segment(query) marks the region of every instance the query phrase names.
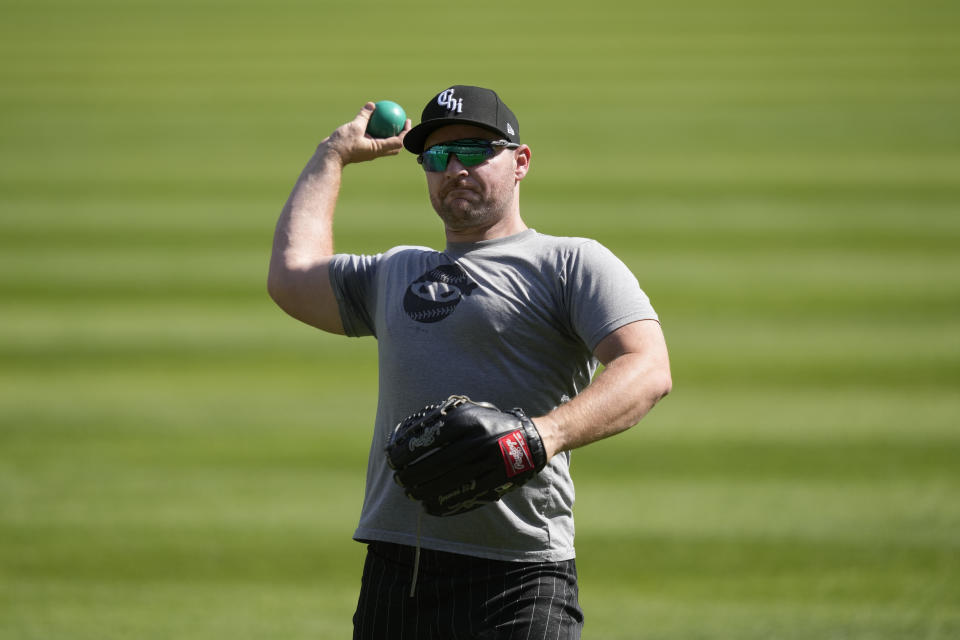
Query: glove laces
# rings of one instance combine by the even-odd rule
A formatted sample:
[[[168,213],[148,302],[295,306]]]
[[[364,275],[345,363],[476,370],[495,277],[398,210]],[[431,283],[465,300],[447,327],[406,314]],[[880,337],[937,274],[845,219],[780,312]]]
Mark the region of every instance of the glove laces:
[[[421,509],[418,513],[417,526],[417,542],[416,546],[413,570],[411,586],[409,594],[411,598],[415,596],[415,591],[418,578],[421,549],[421,528],[423,515],[423,511]]]

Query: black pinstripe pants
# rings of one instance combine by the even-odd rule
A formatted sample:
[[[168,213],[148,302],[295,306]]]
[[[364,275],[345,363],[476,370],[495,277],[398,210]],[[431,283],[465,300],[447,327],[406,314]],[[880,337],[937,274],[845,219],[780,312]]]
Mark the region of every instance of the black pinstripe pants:
[[[410,595],[414,566],[415,548],[375,541],[369,545],[363,573],[360,597],[354,619],[354,640],[579,640],[584,617],[578,602],[578,590],[575,561],[522,563],[492,560],[422,549],[414,596]]]

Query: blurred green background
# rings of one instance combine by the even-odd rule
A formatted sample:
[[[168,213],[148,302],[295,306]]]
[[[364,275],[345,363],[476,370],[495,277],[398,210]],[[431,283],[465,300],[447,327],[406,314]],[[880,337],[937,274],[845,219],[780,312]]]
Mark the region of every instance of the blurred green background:
[[[452,83],[494,86],[518,114],[534,160],[521,199],[525,219],[541,232],[596,237],[629,263],[661,314],[672,357],[675,391],[634,431],[575,453],[579,561],[587,639],[957,638],[960,630],[960,5],[952,1],[671,2],[513,3],[169,0],[1,1],[0,78],[0,638],[349,638],[364,549],[350,540],[359,510],[376,390],[374,342],[326,336],[286,317],[268,300],[264,283],[274,222],[298,174],[318,141],[370,100],[395,99],[416,119],[428,98]],[[409,155],[348,168],[337,219],[338,250],[359,252],[442,241],[418,167]]]

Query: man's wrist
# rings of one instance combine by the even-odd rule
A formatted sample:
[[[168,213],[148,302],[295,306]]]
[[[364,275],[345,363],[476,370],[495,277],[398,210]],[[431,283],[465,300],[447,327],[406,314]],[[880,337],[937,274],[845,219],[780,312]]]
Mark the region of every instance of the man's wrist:
[[[547,415],[531,419],[542,440],[548,462],[555,455],[561,451],[561,444],[559,438],[559,430],[555,421]]]
[[[316,161],[325,167],[331,164],[341,169],[348,163],[344,156],[331,142],[329,137],[320,143],[317,148],[314,155]]]

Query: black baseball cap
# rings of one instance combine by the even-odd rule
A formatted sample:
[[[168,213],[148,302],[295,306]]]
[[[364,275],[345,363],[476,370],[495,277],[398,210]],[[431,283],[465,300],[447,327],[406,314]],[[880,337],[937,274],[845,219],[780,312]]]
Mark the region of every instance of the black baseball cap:
[[[439,93],[428,102],[421,115],[421,122],[407,133],[403,141],[405,148],[412,153],[418,154],[423,152],[426,140],[432,132],[441,127],[456,124],[466,124],[481,127],[497,133],[510,142],[519,143],[519,127],[517,118],[493,90],[469,85],[455,85]]]

